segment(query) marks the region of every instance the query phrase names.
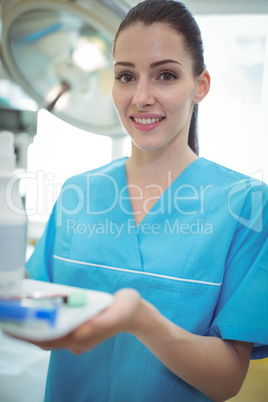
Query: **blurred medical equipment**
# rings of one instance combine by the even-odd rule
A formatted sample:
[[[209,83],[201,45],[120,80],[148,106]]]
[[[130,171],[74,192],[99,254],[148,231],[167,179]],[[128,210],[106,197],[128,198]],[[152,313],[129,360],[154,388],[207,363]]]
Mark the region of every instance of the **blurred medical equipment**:
[[[22,284],[26,259],[27,229],[27,218],[19,188],[19,176],[15,174],[15,162],[16,156],[14,150],[14,146],[13,133],[7,131],[5,132],[0,132],[0,224],[0,297],[5,298],[20,295],[22,288]]]
[[[111,52],[113,38],[120,21],[130,7],[136,3],[132,1],[80,0],[74,2],[66,1],[52,1],[20,0],[10,1],[2,0],[2,57],[6,68],[11,76],[39,106],[48,110],[63,120],[75,126],[91,132],[118,137],[126,135],[123,131],[111,99],[110,92],[113,79]]]

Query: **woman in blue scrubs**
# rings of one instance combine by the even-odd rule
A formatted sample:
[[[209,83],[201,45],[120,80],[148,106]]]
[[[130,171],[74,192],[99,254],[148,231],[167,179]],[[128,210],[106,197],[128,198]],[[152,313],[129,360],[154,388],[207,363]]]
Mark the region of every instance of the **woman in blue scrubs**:
[[[31,278],[114,293],[114,303],[106,310],[65,337],[38,345],[52,350],[46,390],[46,401],[142,402],[153,401],[223,401],[238,393],[246,375],[250,358],[261,358],[268,356],[268,307],[267,292],[268,254],[268,190],[265,184],[199,157],[196,130],[198,105],[209,92],[210,76],[204,65],[202,40],[199,29],[191,14],[181,2],[162,0],[146,0],[131,10],[118,29],[113,50],[115,78],[112,93],[114,103],[122,123],[132,140],[131,157],[117,160],[104,167],[70,178],[64,185],[51,215],[45,232],[27,266]]]

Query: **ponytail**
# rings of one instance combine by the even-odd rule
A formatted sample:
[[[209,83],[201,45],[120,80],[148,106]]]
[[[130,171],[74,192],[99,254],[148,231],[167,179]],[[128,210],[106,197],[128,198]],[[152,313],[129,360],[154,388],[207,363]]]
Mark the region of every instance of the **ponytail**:
[[[194,152],[195,152],[198,157],[199,153],[199,149],[198,132],[198,104],[195,104],[193,110],[190,125],[188,140],[188,144],[193,151]]]

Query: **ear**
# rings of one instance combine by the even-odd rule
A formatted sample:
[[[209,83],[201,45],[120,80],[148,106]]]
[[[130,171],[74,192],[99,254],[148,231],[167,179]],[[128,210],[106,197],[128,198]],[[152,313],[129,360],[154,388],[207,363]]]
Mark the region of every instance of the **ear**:
[[[197,77],[197,85],[196,94],[194,99],[194,103],[197,104],[203,100],[206,96],[208,93],[210,89],[210,75],[206,69]]]

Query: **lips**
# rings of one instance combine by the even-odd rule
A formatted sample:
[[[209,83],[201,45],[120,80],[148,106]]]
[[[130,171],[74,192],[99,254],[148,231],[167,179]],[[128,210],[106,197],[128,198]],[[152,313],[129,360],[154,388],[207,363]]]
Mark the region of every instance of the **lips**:
[[[163,119],[164,118],[134,118],[136,117],[133,118],[137,124],[138,123],[145,125],[149,124],[156,123]]]
[[[150,131],[154,129],[160,125],[165,118],[166,117],[156,116],[132,116],[130,117],[133,122],[133,123],[136,128],[137,129],[141,131]]]

